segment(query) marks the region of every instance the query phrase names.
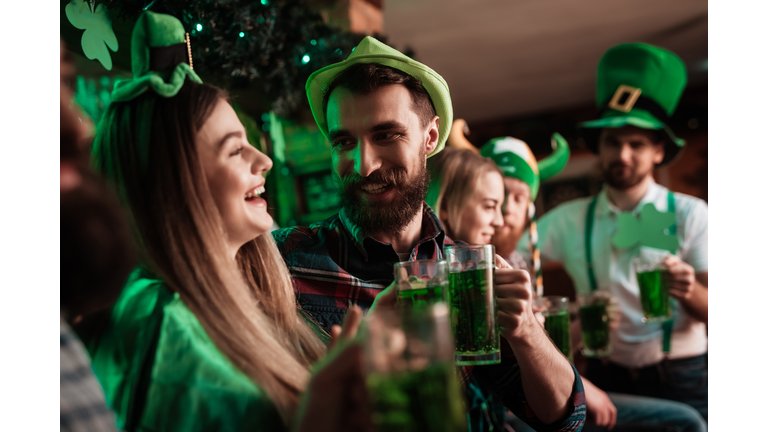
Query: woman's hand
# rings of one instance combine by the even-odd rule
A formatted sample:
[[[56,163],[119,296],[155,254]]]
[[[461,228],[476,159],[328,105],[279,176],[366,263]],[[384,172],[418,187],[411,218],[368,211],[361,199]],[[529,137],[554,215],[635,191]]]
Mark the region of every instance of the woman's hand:
[[[327,347],[329,353],[340,341],[345,342],[353,340],[356,335],[363,317],[363,311],[358,305],[351,305],[348,309],[341,326],[337,325],[332,325],[330,333],[331,339]]]

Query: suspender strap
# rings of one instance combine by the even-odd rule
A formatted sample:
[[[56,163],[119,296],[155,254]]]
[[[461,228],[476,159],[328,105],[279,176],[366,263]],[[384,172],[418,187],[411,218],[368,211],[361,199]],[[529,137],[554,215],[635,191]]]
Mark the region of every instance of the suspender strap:
[[[666,356],[669,355],[671,348],[671,340],[674,321],[671,317],[670,319],[662,323],[662,351]],[[673,193],[669,190],[668,195],[668,212],[676,213],[676,211]],[[676,228],[676,221],[669,229],[669,235],[677,235]],[[670,298],[670,307],[674,307],[674,300]]]
[[[597,196],[595,196],[590,203],[587,210],[585,236],[586,261],[591,292],[595,292],[598,288],[594,272],[592,256],[592,234],[594,223],[594,214],[597,201]],[[667,356],[671,348],[671,338],[674,321],[671,317],[669,320],[662,323],[662,350]],[[668,190],[668,212],[676,213],[675,205],[674,196],[672,192]],[[677,235],[676,222],[669,228],[669,235]],[[672,307],[674,300],[670,298],[670,307]]]
[[[586,218],[585,240],[586,258],[589,280],[591,292],[595,292],[598,288],[594,272],[592,258],[592,234],[594,222],[594,214],[597,201],[597,196],[595,196],[588,206]]]

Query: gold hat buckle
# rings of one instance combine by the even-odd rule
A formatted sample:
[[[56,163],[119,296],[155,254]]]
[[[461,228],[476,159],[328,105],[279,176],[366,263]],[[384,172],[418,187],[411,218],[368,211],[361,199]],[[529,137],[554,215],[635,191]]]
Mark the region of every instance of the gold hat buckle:
[[[625,85],[620,85],[614,94],[608,105],[609,108],[620,111],[625,112],[631,111],[642,92],[641,88],[636,88]]]

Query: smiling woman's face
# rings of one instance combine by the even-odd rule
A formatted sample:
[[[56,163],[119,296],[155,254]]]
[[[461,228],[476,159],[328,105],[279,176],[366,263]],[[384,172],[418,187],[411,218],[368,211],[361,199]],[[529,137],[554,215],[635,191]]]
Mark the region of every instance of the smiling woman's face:
[[[472,244],[488,244],[497,229],[504,225],[501,212],[501,206],[504,200],[504,183],[501,175],[496,172],[487,172],[478,179],[475,190],[461,214],[461,221],[458,232],[454,233],[454,240],[460,240]]]
[[[248,143],[245,130],[232,107],[222,98],[217,103],[212,113],[197,133],[196,146],[211,193],[223,221],[230,245],[235,253],[245,243],[269,231],[274,221],[267,211],[266,201],[259,196],[265,191],[265,182],[264,173],[272,167],[272,160]]]

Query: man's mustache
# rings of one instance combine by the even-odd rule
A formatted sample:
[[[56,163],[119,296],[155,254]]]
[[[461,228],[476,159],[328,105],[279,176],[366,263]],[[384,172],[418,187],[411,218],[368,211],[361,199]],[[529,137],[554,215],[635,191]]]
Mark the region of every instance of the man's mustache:
[[[378,170],[372,173],[368,177],[363,177],[356,173],[348,174],[341,178],[336,177],[337,184],[340,190],[345,191],[349,191],[368,184],[391,184],[397,187],[406,183],[407,179],[407,173],[405,169],[399,168],[386,170]]]

